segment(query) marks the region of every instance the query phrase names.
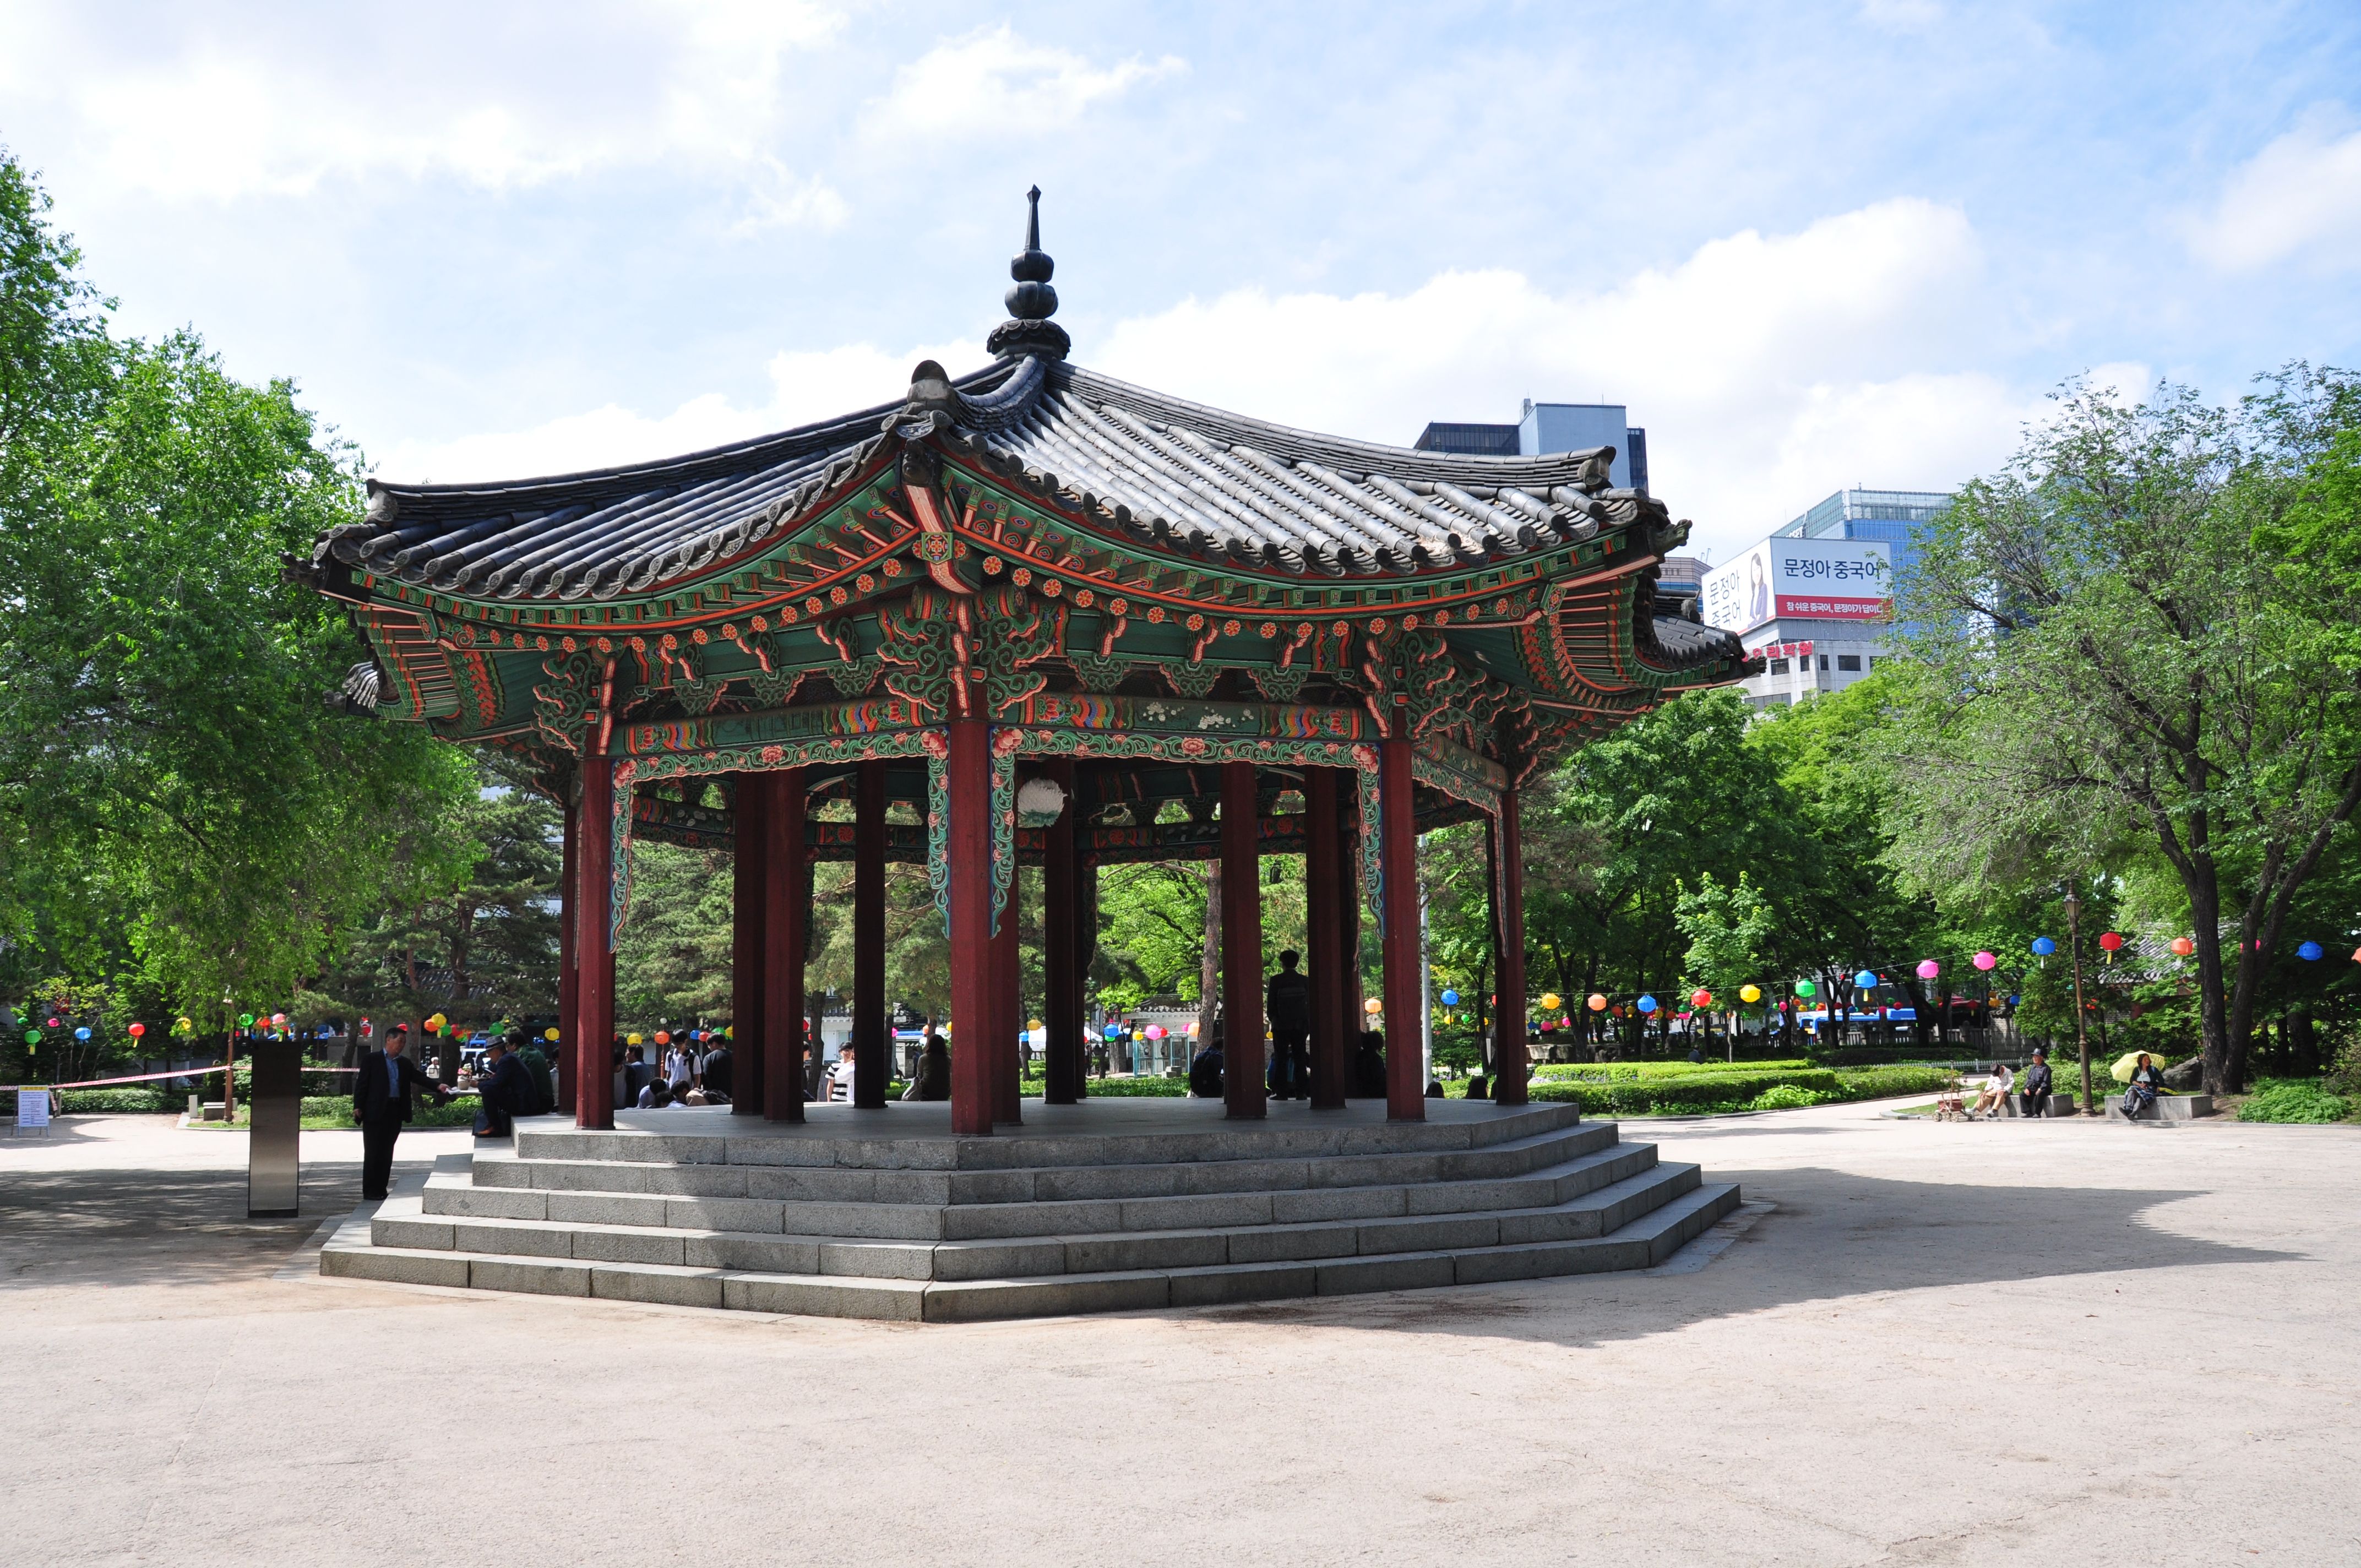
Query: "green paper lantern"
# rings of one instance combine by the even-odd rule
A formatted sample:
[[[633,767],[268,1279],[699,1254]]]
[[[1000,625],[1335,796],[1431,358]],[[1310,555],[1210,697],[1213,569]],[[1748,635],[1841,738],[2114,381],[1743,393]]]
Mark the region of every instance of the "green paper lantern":
[[[1817,988],[1815,982],[1809,980],[1802,980],[1795,982],[1794,989],[1796,995],[1802,998],[1810,999],[1816,995]]]
[[[240,1014],[237,1025],[241,1028],[250,1028],[255,1021],[254,1015],[250,1014]]]
[[[24,1038],[28,1045],[37,1045],[41,1037],[41,1032],[37,1028],[28,1028],[25,1033]]]

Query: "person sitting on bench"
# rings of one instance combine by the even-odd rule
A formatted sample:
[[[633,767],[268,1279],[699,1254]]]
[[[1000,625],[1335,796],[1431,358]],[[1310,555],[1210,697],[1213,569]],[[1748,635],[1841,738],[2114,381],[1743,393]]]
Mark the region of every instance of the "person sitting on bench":
[[[2154,1105],[2164,1086],[2161,1071],[2156,1067],[2148,1054],[2139,1054],[2122,1102],[2122,1109],[2127,1119],[2137,1121],[2145,1110]]]
[[[2048,1100],[2053,1091],[2053,1074],[2043,1049],[2037,1047],[2033,1054],[2033,1060],[2026,1069],[2020,1091],[2023,1095],[2025,1113],[2030,1118],[2048,1115]]]
[[[1971,1114],[1982,1117],[1996,1117],[2006,1096],[2013,1087],[2014,1076],[2012,1069],[2005,1063],[1996,1063],[1993,1074],[1987,1079]]]

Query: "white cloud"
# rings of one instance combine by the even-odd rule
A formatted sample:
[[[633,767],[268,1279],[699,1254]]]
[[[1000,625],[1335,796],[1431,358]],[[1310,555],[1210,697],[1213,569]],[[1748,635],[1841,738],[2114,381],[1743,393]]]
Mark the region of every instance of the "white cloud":
[[[1430,419],[1514,420],[1520,399],[1622,401],[1649,433],[1652,488],[1679,514],[1697,520],[1697,542],[1724,554],[1843,485],[1943,488],[2000,463],[2040,405],[1987,372],[1928,367],[1973,364],[1993,350],[1997,312],[1984,287],[1977,238],[1960,211],[1919,201],[1897,199],[1822,221],[1791,236],[1749,232],[1710,242],[1673,269],[1646,271],[1605,292],[1553,295],[1515,272],[1444,273],[1407,296],[1270,295],[1251,290],[1120,323],[1100,350],[1085,343],[1079,356],[1126,379],[1303,427],[1407,444]]]
[[[1134,57],[1103,68],[1065,49],[1028,43],[1005,23],[941,45],[898,71],[888,94],[871,104],[865,122],[872,136],[887,140],[974,134],[988,126],[995,135],[1058,128],[1071,124],[1096,102],[1116,97],[1141,82],[1187,71],[1185,60],[1168,55],[1150,64]]]
[[[2189,243],[2200,258],[2226,272],[2250,271],[2298,256],[2331,269],[2345,270],[2361,263],[2361,129],[2336,135],[2351,116],[2324,105],[2306,115],[2295,129],[2278,138],[2232,174],[2212,213],[2191,224]]]
[[[774,394],[765,404],[740,407],[719,392],[701,395],[662,415],[649,415],[614,404],[557,418],[522,431],[477,433],[443,442],[406,441],[394,444],[376,464],[376,472],[390,481],[447,483],[480,482],[585,471],[680,455],[841,416],[857,409],[892,402],[908,387],[910,371],[921,359],[933,358],[959,372],[985,362],[981,345],[959,342],[891,354],[867,344],[777,354],[768,366]]]
[[[76,28],[97,25],[67,10],[17,17],[0,80],[24,120],[36,104],[71,126],[76,182],[150,199],[228,201],[253,195],[306,196],[329,181],[448,178],[488,189],[528,186],[602,168],[642,166],[666,159],[731,163],[751,160],[778,119],[786,57],[828,43],[841,23],[836,11],[791,0],[758,5],[679,1],[615,20],[613,36],[593,38],[489,24],[458,41],[389,24],[382,38],[362,30],[322,40],[225,27],[195,29],[182,41],[165,37],[138,57],[67,71],[49,69],[61,59],[109,53]]]
[[[1860,14],[1864,21],[1883,30],[1905,33],[1928,32],[1944,19],[1944,9],[1938,0],[1861,0]]]
[[[1120,322],[1100,345],[1081,344],[1078,359],[1142,385],[1307,428],[1407,444],[1429,419],[1513,420],[1520,399],[1623,401],[1649,433],[1652,486],[1719,559],[1842,486],[1945,488],[1999,465],[2046,405],[1982,369],[1928,367],[1971,361],[1995,345],[1975,234],[1957,209],[1900,199],[1824,220],[1793,236],[1742,233],[1709,243],[1671,270],[1648,270],[1604,292],[1554,295],[1512,271],[1447,272],[1405,296],[1235,293]],[[713,393],[654,417],[611,405],[520,432],[393,447],[379,468],[389,477],[450,482],[571,471],[668,455],[828,418],[898,396],[916,360],[934,356],[957,371],[983,363],[981,348],[965,342],[889,354],[869,344],[774,356],[769,402],[744,408]],[[2136,366],[2104,367],[2136,391],[2147,373]]]

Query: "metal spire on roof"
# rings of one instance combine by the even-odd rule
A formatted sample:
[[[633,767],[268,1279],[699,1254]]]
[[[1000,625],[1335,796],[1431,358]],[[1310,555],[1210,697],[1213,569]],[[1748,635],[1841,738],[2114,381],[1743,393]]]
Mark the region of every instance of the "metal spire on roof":
[[[1038,206],[1040,192],[1037,186],[1029,190],[1026,248],[1012,260],[1009,273],[1016,281],[1004,299],[1012,317],[992,332],[986,347],[998,357],[1010,358],[1032,356],[1063,360],[1071,350],[1071,340],[1063,329],[1048,320],[1058,311],[1058,295],[1049,281],[1054,272],[1054,260],[1040,248]]]

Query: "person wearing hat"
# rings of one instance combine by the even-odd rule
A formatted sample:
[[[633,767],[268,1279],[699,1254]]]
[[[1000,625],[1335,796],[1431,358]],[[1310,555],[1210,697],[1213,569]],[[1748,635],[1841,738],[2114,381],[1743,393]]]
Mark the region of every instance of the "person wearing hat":
[[[446,1103],[452,1096],[407,1057],[408,1025],[395,1023],[388,1033],[382,1048],[366,1054],[357,1075],[353,1096],[354,1115],[364,1135],[363,1193],[364,1201],[384,1200],[388,1190],[395,1145],[401,1128],[413,1115],[412,1090],[424,1091],[437,1105]]]
[[[2020,1091],[2024,1096],[2025,1113],[2030,1118],[2049,1115],[2049,1098],[2054,1091],[2054,1076],[2044,1049],[2037,1047],[2020,1085]]]

